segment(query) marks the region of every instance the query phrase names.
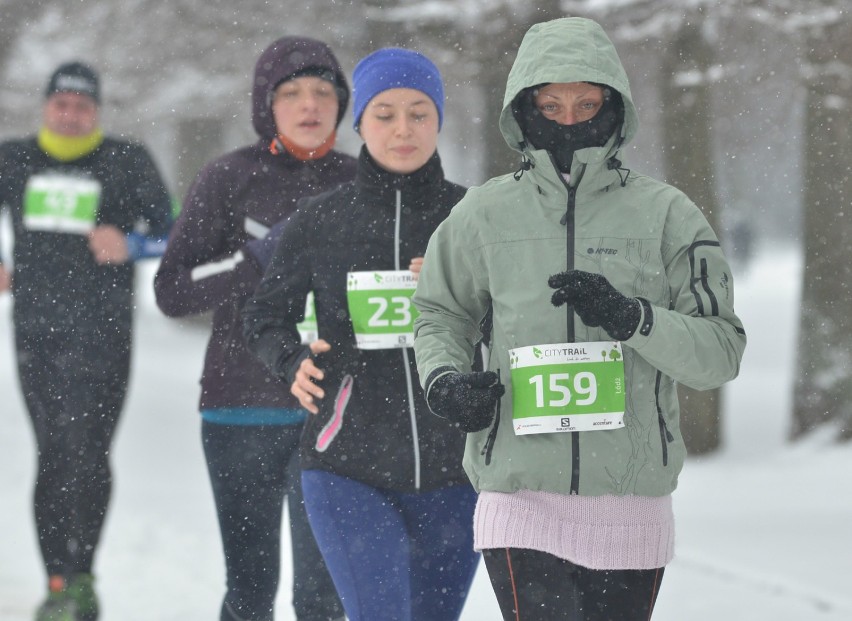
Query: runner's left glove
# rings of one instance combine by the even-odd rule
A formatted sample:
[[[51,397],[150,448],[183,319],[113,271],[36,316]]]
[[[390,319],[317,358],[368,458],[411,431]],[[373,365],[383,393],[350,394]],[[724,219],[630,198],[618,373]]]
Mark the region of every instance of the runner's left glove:
[[[603,275],[576,270],[570,270],[549,277],[548,284],[551,288],[556,289],[551,298],[552,304],[557,307],[566,304],[571,305],[584,324],[590,327],[601,327],[615,340],[622,341],[630,338],[637,328],[641,319],[641,303],[635,298],[627,297],[618,292]]]

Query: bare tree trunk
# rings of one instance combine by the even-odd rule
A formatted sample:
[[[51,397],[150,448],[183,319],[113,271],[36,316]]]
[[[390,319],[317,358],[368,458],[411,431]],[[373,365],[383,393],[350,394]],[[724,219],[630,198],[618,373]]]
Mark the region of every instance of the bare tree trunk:
[[[475,58],[479,68],[477,79],[485,104],[482,113],[482,144],[486,155],[484,170],[486,179],[519,169],[520,155],[508,146],[499,128],[499,120],[502,110],[507,78],[524,34],[533,24],[547,21],[563,16],[558,0],[539,0],[535,5],[535,10],[513,19],[501,13],[483,20],[483,27],[477,32],[474,48]]]
[[[186,118],[178,120],[178,151],[179,157],[177,181],[177,196],[183,198],[201,168],[209,161],[222,153],[224,123],[222,119],[206,118]]]
[[[6,0],[0,3],[0,71],[5,72],[9,56],[15,44],[18,40],[20,33],[26,31],[28,25],[40,16],[45,8],[51,3],[47,0],[29,0],[25,2],[14,0]],[[9,121],[9,111],[5,109],[0,109],[0,127],[8,127],[12,125]]]
[[[476,79],[483,100],[480,144],[484,151],[483,170],[486,179],[511,172],[519,167],[520,155],[508,146],[500,131],[499,124],[508,73],[514,61],[521,36],[510,36],[506,31],[499,33],[495,32],[483,33],[476,36],[475,55],[479,71]],[[515,32],[523,33],[526,29],[515,29]]]
[[[805,80],[808,89],[805,127],[804,222],[805,261],[803,276],[798,352],[791,436],[796,438],[829,420],[840,420],[844,439],[852,439],[852,299],[852,272],[848,255],[852,246],[852,90],[852,21],[847,10],[836,23],[814,30],[807,38],[808,53]]]
[[[712,62],[712,49],[705,39],[700,27],[702,20],[699,16],[692,20],[686,20],[669,45],[663,64],[662,95],[661,100],[666,106],[662,118],[666,165],[670,183],[685,192],[701,209],[712,227],[718,230],[718,211],[713,178],[713,151],[710,131],[711,111],[710,89],[707,83],[708,69]],[[679,394],[681,409],[681,428],[687,448],[692,453],[701,454],[715,451],[720,446],[720,389],[698,391],[679,385]]]

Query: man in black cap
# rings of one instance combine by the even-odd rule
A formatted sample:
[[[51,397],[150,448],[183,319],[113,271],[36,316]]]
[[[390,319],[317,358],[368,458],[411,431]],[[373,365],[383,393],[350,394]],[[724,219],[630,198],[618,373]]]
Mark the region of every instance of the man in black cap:
[[[85,64],[74,62],[58,66],[47,84],[42,125],[36,135],[0,144],[0,206],[9,209],[14,231],[13,269],[0,263],[0,292],[11,290],[14,296],[14,321],[19,379],[37,441],[38,467],[34,498],[36,525],[49,587],[48,597],[37,613],[36,621],[93,621],[99,616],[92,567],[112,488],[108,452],[127,388],[130,364],[134,266],[128,236],[167,234],[171,208],[169,194],[147,150],[138,144],[104,136],[99,124],[100,87],[97,73]]]

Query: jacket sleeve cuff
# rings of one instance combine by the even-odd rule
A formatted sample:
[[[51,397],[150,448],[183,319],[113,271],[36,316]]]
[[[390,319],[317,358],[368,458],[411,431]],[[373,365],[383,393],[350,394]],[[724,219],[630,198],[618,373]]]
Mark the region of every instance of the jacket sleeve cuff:
[[[442,366],[436,368],[429,373],[426,380],[423,385],[424,391],[424,396],[428,405],[430,391],[436,380],[443,376],[453,373],[457,373],[456,369],[450,366]]]
[[[637,298],[640,303],[642,313],[639,326],[637,331],[640,335],[645,337],[649,336],[653,328],[654,320],[654,314],[652,305],[647,299],[640,297]]]
[[[286,382],[291,385],[294,383],[296,374],[298,371],[303,360],[304,360],[312,356],[309,346],[303,346],[294,352],[293,351],[284,363],[284,371],[283,376]]]
[[[639,323],[637,328],[631,337],[624,342],[634,349],[641,349],[648,341],[654,328],[655,320],[655,314],[653,305],[646,299],[641,297],[637,297],[641,310]]]

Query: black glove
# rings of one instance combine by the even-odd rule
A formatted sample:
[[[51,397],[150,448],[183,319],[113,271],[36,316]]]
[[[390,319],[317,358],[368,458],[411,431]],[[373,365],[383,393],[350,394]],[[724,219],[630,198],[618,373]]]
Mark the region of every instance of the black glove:
[[[460,373],[454,371],[440,376],[429,385],[428,394],[428,405],[434,413],[453,422],[462,430],[466,432],[480,431],[488,427],[492,422],[497,404],[505,391],[505,387],[500,383],[497,374],[491,371],[485,372]],[[447,369],[438,369],[432,374],[443,372]]]
[[[602,327],[613,339],[621,341],[628,339],[633,335],[641,319],[641,304],[637,299],[624,296],[616,290],[603,275],[575,270],[571,270],[551,276],[548,281],[549,287],[556,289],[551,298],[552,305],[559,307],[564,304],[572,305],[575,311],[585,325],[592,327]]]

